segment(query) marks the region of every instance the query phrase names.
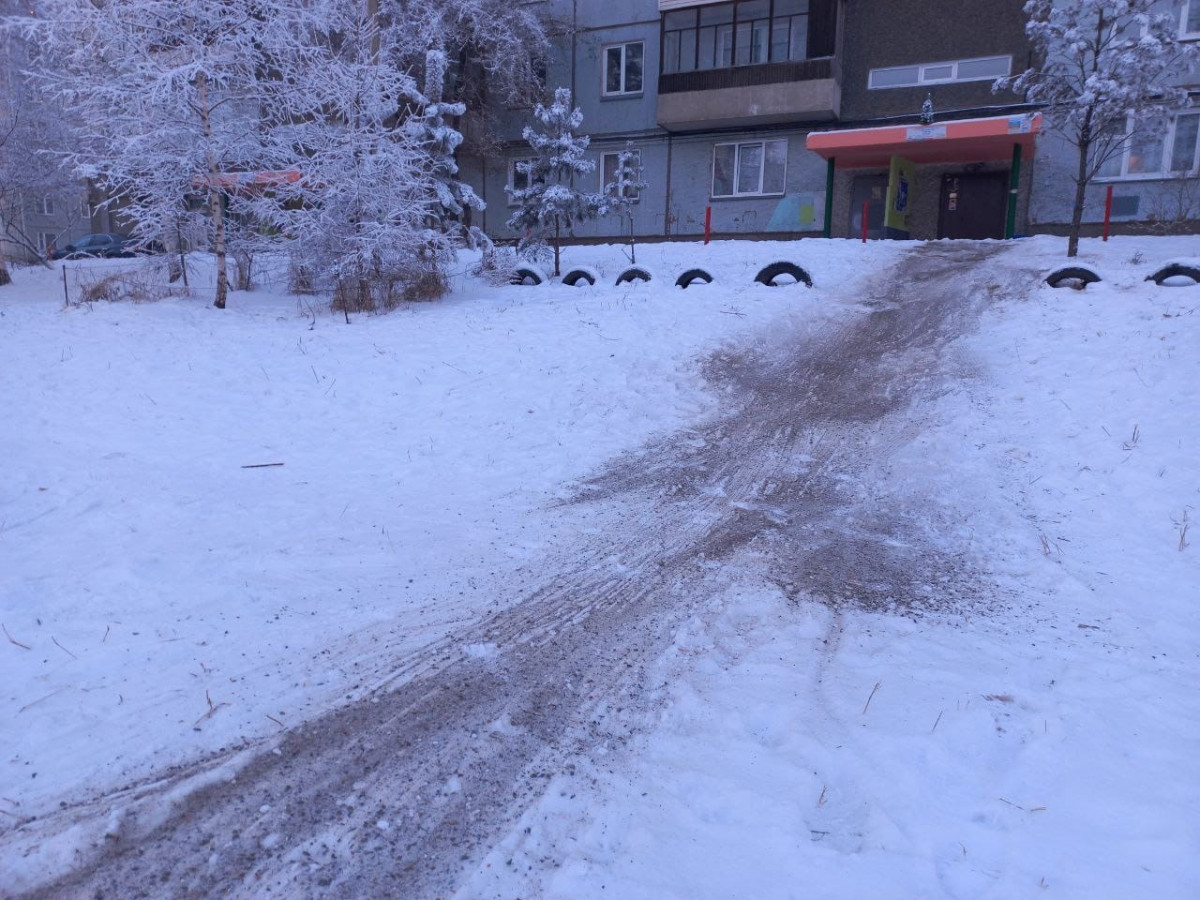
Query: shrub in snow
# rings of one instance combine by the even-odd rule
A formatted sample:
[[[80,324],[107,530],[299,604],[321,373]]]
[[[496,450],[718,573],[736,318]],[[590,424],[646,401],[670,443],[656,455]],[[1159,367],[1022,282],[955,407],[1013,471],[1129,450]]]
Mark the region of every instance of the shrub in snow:
[[[516,255],[512,248],[488,246],[483,249],[480,261],[472,270],[472,274],[476,275],[491,285],[496,286],[513,284],[518,265]]]
[[[1197,58],[1196,45],[1179,40],[1180,19],[1178,10],[1166,11],[1159,0],[1028,0],[1023,8],[1028,18],[1026,32],[1041,62],[1017,76],[997,80],[995,90],[1015,90],[1043,108],[1049,128],[1062,134],[1076,151],[1075,195],[1069,232],[1068,257],[1077,255],[1087,185],[1098,175],[1111,171],[1110,167],[1134,141],[1162,140],[1167,116],[1187,103],[1188,91],[1176,85],[1175,79],[1189,71]]]
[[[592,173],[595,163],[582,157],[591,142],[588,136],[575,134],[582,123],[582,111],[573,107],[570,88],[557,88],[554,103],[548,107],[538,103],[533,114],[545,129],[541,131],[527,125],[522,134],[536,155],[531,161],[518,164],[517,169],[527,186],[509,190],[511,199],[518,207],[507,222],[508,226],[521,233],[520,250],[524,254],[551,240],[553,245],[554,275],[560,276],[561,237],[564,230],[569,231],[575,223],[593,218],[607,210],[607,202],[602,194],[581,190],[572,185],[573,180]]]

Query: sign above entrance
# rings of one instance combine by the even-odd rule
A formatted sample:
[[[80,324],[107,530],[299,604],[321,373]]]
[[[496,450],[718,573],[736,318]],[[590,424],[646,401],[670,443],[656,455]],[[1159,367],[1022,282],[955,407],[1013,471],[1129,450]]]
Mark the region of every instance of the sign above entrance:
[[[947,137],[947,128],[945,124],[924,126],[908,127],[906,134],[906,140],[911,141],[918,141],[943,139]]]

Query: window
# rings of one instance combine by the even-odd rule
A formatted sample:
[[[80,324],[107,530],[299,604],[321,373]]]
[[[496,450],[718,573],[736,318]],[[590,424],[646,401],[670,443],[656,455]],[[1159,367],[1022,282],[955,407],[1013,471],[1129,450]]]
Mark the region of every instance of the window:
[[[662,18],[662,69],[663,74],[801,60],[808,58],[809,0],[737,0],[688,9],[665,12]]]
[[[510,161],[509,166],[509,180],[508,191],[510,192],[510,203],[513,203],[511,192],[525,190],[530,186],[528,167],[536,163],[536,158],[523,158]]]
[[[602,152],[600,168],[601,180],[600,188],[602,192],[605,187],[616,180],[620,151]],[[627,189],[623,192],[625,197],[634,202],[638,202],[640,198],[640,191]],[[640,150],[634,150],[635,162],[635,167],[640,167]]]
[[[872,89],[901,88],[943,83],[989,81],[1010,75],[1011,56],[992,57],[874,69],[870,70],[868,86]]]
[[[787,140],[772,140],[767,141],[719,144],[714,147],[712,197],[725,197],[782,194],[784,190],[787,153]]]
[[[54,200],[49,197],[42,197],[38,204],[38,212],[43,215],[53,215],[55,211],[55,207]]]
[[[1097,173],[1098,177],[1107,179],[1128,178],[1151,178],[1200,172],[1200,113],[1181,114],[1172,121],[1154,118],[1126,123],[1124,135],[1113,135],[1120,140],[1120,146],[1103,163]],[[1111,142],[1102,142],[1099,147],[1111,146]]]
[[[1181,21],[1180,37],[1191,38],[1200,38],[1200,0],[1187,0],[1183,5]]]
[[[644,41],[604,47],[604,96],[628,94],[640,94],[643,90]]]
[[[56,234],[49,232],[39,232],[37,236],[37,244],[39,252],[47,256],[56,247]]]

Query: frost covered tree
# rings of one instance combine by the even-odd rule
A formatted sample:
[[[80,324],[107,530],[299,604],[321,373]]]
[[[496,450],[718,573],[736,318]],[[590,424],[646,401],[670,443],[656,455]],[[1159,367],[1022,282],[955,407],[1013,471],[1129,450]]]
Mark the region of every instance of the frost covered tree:
[[[523,253],[544,244],[548,236],[552,240],[554,252],[554,277],[561,274],[560,260],[562,232],[571,229],[575,223],[593,218],[607,211],[607,201],[603,194],[581,190],[574,186],[574,178],[587,175],[594,170],[594,163],[583,156],[589,146],[590,137],[576,133],[582,123],[582,112],[573,106],[570,88],[558,88],[551,106],[537,105],[533,113],[544,129],[540,131],[532,126],[525,126],[522,135],[536,155],[532,160],[517,164],[517,172],[524,182],[524,187],[510,189],[510,195],[517,208],[507,222],[508,226],[522,233],[520,246]]]
[[[636,265],[636,245],[634,229],[633,208],[641,193],[647,186],[642,174],[643,170],[640,151],[634,149],[631,142],[627,142],[626,147],[616,155],[614,172],[611,180],[604,185],[604,193],[609,212],[614,213],[628,222],[630,241],[630,262]]]
[[[250,124],[258,114],[258,82],[266,67],[262,47],[273,44],[275,24],[285,19],[289,0],[110,0],[101,3],[67,0],[44,0],[37,6],[38,17],[26,30],[48,64],[38,71],[42,83],[81,123],[74,146],[64,159],[78,176],[92,179],[131,223],[134,235],[145,240],[171,240],[174,234],[191,231],[205,234],[216,260],[215,307],[225,308],[229,285],[226,261],[225,207],[238,205],[239,197],[227,191],[227,173],[252,169],[259,163],[255,128]],[[203,201],[190,207],[184,201],[190,195]]]
[[[65,111],[37,90],[23,72],[32,64],[27,42],[22,39],[15,17],[27,12],[28,4],[15,0],[0,0],[0,286],[10,281],[6,261],[6,251],[10,246],[22,249],[30,256],[39,256],[42,251],[35,236],[26,230],[24,211],[35,200],[46,198],[57,204],[73,202],[82,213],[83,187],[64,171],[55,155],[71,144]],[[10,21],[14,27],[3,27]]]
[[[350,0],[306,0],[304,14],[291,18],[288,51],[273,61],[277,77],[262,87],[264,101],[281,120],[271,129],[269,154],[277,169],[293,163],[298,177],[281,179],[251,203],[256,215],[286,247],[297,265],[316,280],[312,288],[331,290],[335,306],[346,312],[392,306],[398,299],[439,296],[446,289],[445,276],[454,246],[439,226],[443,200],[452,206],[464,196],[433,182],[432,170],[446,171],[433,163],[429,129],[412,118],[429,107],[413,75],[392,63],[410,47],[411,32],[401,23],[379,15],[367,3]],[[448,145],[454,140],[438,132]]]
[[[1048,127],[1064,136],[1078,154],[1068,250],[1069,257],[1077,254],[1087,187],[1108,161],[1123,152],[1128,143],[1186,103],[1188,93],[1176,84],[1178,77],[1186,73],[1197,58],[1195,45],[1178,40],[1179,15],[1164,12],[1161,0],[1028,0],[1024,6],[1027,34],[1041,62],[1019,75],[996,82],[996,90],[1011,89],[1023,94],[1031,102],[1044,105]]]
[[[482,210],[486,205],[471,187],[460,180],[456,153],[463,140],[461,133],[449,124],[446,117],[461,117],[465,112],[465,103],[443,101],[443,94],[446,75],[446,57],[442,50],[429,50],[425,57],[425,75],[423,96],[418,98],[418,107],[405,124],[406,135],[424,155],[427,168],[427,184],[432,195],[429,204],[429,218],[432,226],[472,247],[486,241],[486,237],[478,229],[470,227],[465,220],[469,210]]]

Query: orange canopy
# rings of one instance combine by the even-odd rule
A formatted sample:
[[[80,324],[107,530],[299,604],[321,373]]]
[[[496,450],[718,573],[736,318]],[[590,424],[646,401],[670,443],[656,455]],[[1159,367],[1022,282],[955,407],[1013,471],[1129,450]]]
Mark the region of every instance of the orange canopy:
[[[942,122],[930,125],[903,125],[809,133],[806,147],[826,159],[836,158],[836,168],[875,168],[888,166],[892,156],[901,156],[918,164],[941,163],[967,163],[1011,159],[1013,144],[1020,144],[1027,151],[1032,150],[1034,141],[1042,126],[1041,113]]]

